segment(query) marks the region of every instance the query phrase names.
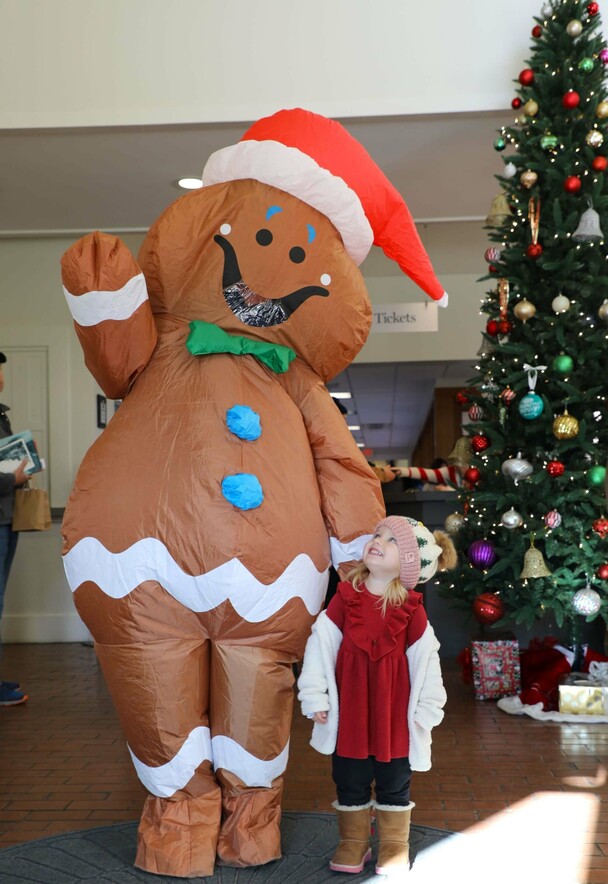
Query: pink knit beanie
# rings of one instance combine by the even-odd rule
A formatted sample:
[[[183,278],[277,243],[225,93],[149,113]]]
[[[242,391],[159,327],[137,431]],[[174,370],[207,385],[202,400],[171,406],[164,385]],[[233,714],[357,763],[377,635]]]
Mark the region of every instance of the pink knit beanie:
[[[411,589],[421,582],[425,582],[436,573],[439,556],[443,553],[441,547],[437,544],[433,535],[422,523],[408,517],[390,516],[384,519],[377,525],[376,530],[382,526],[387,527],[393,534],[397,542],[400,556],[400,581],[406,589]]]

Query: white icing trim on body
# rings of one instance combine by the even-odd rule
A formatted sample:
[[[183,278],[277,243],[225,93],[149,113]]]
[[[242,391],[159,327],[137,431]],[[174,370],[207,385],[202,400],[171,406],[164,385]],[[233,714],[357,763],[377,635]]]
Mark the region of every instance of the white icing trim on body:
[[[129,747],[129,751],[138,777],[149,792],[159,797],[168,798],[186,786],[200,764],[206,760],[211,761],[215,770],[222,768],[235,774],[249,787],[270,787],[274,779],[284,773],[287,765],[289,750],[289,741],[278,756],[269,760],[263,760],[250,753],[229,737],[220,735],[210,738],[210,728],[205,726],[199,726],[192,731],[176,754],[169,762],[156,767],[147,765],[139,759]]]
[[[205,574],[195,576],[185,573],[178,565],[162,542],[154,538],[144,538],[120,553],[111,553],[94,537],[84,537],[64,557],[64,566],[68,582],[73,592],[85,581],[94,582],[107,596],[117,599],[123,598],[146,580],[157,581],[171,596],[190,610],[196,612],[210,611],[228,599],[239,616],[249,622],[260,622],[275,614],[292,598],[301,598],[310,614],[316,615],[322,606],[328,582],[328,569],[319,573],[309,555],[299,553],[272,584],[261,583],[236,557]]]
[[[339,177],[322,168],[315,160],[298,149],[273,140],[257,141],[248,139],[217,151],[210,156],[203,170],[202,179],[205,186],[241,179],[253,179],[291,194],[319,211],[333,223],[342,238],[345,248],[357,265],[361,264],[369,252],[374,240],[374,235],[358,195]]]
[[[94,326],[105,320],[124,320],[130,318],[142,303],[148,300],[147,288],[143,272],[131,278],[121,289],[114,291],[91,291],[75,297],[63,286],[63,290],[72,316],[75,322],[84,327]]]

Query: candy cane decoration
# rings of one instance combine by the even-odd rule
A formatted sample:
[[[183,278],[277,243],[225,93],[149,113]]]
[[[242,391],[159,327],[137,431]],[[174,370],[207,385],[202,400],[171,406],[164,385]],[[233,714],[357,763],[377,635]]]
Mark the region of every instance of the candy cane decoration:
[[[445,466],[438,468],[417,468],[415,467],[401,468],[401,473],[402,477],[422,480],[431,484],[445,484],[449,483],[460,486],[461,482],[460,470],[455,466]]]

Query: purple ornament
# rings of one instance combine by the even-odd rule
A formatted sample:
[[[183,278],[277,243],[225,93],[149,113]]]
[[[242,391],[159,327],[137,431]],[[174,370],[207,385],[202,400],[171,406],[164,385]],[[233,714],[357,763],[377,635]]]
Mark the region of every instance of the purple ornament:
[[[468,558],[473,566],[481,570],[485,570],[491,567],[496,560],[496,553],[493,544],[487,540],[482,539],[473,542],[468,549]]]
[[[604,65],[608,64],[608,48],[607,50],[606,48],[601,50],[599,54],[599,58]]]

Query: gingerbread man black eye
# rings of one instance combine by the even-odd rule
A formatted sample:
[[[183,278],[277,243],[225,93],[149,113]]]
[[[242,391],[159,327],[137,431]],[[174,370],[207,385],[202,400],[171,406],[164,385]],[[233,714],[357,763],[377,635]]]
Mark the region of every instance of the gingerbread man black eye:
[[[303,248],[296,246],[291,248],[289,253],[289,257],[292,262],[297,264],[301,263],[305,260],[306,254]]]
[[[271,231],[267,229],[260,229],[256,234],[256,240],[260,246],[267,246],[271,244],[273,240],[273,236]]]

